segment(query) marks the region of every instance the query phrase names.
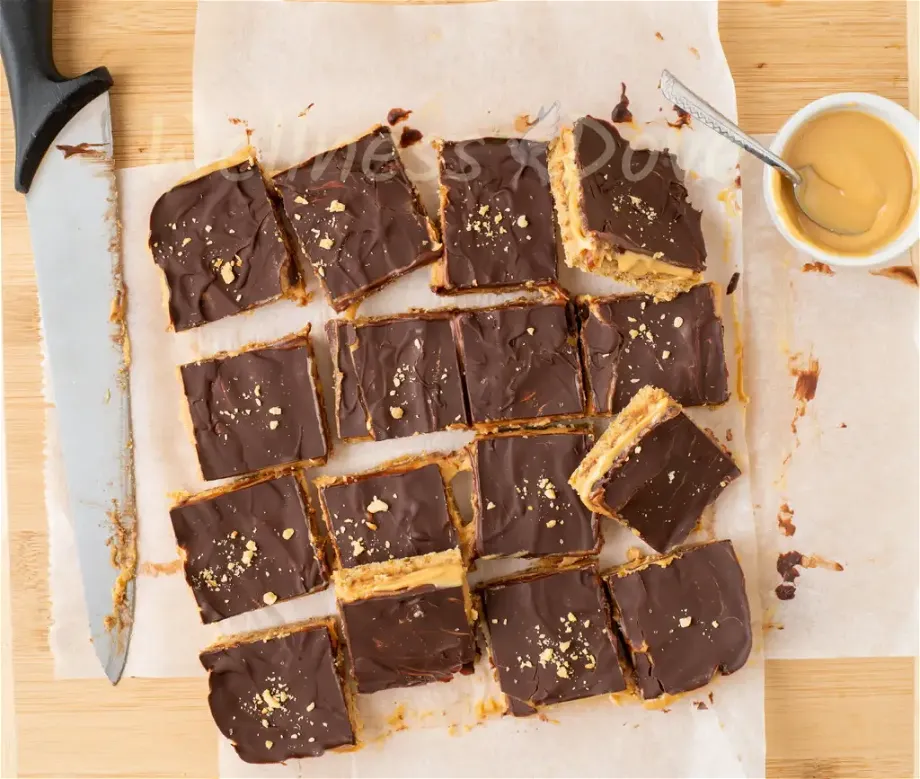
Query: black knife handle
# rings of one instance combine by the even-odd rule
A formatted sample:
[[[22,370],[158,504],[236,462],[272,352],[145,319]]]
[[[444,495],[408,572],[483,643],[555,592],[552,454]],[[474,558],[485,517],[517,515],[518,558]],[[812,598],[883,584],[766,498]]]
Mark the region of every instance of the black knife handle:
[[[64,79],[54,64],[52,48],[52,26],[53,0],[0,0],[0,51],[8,82],[14,122],[16,147],[15,186],[19,192],[27,193],[36,171],[46,151],[63,128],[83,107],[112,86],[112,76],[105,67],[99,67],[73,79]]]

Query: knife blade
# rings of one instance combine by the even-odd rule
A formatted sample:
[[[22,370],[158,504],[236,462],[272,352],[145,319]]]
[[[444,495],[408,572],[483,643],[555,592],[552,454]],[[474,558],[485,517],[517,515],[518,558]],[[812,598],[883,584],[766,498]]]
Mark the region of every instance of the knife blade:
[[[16,185],[26,196],[44,338],[64,464],[70,522],[74,527],[93,646],[107,677],[116,684],[125,666],[133,617],[137,555],[133,460],[128,383],[129,345],[126,329],[109,95],[110,77],[103,68],[69,81],[58,75],[51,58],[51,0],[4,0],[0,5],[4,65],[10,86],[17,140]]]

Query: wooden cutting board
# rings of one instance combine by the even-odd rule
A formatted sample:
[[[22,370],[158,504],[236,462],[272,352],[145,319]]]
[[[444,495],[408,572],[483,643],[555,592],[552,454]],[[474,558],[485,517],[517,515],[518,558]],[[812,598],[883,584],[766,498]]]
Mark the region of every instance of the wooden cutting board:
[[[209,776],[217,771],[216,732],[207,713],[205,679],[125,680],[115,689],[98,681],[54,681],[47,637],[50,614],[47,578],[47,537],[43,506],[42,464],[43,418],[37,305],[24,203],[13,190],[11,120],[3,82],[0,179],[2,234],[3,328],[7,437],[13,674],[19,775],[24,776]],[[773,132],[796,109],[821,95],[837,91],[870,91],[908,105],[908,3],[902,2],[723,2],[719,9],[722,39],[736,82],[741,125],[750,132]],[[915,660],[869,658],[856,660],[774,661],[767,663],[767,769],[770,776],[916,776],[914,733]],[[118,165],[131,167],[192,157],[191,78],[195,0],[57,0],[54,47],[60,69],[69,75],[105,63],[116,78],[113,100]],[[4,717],[4,777],[13,775],[7,766],[10,722]],[[840,618],[859,624],[854,614],[841,614]]]

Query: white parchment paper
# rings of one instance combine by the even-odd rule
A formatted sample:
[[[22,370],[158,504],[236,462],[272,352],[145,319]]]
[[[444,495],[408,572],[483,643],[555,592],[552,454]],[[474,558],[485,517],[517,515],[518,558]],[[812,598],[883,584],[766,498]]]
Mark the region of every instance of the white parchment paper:
[[[565,122],[587,113],[608,117],[625,81],[635,122],[622,130],[635,144],[674,149],[688,174],[691,201],[704,212],[703,228],[709,255],[708,278],[724,285],[742,262],[736,151],[702,130],[669,128],[675,116],[656,91],[660,68],[667,67],[704,92],[729,116],[736,114],[732,81],[718,40],[715,3],[521,3],[418,7],[277,2],[241,3],[201,2],[197,25],[194,79],[195,157],[199,164],[224,156],[250,139],[270,169],[288,165],[364,131],[396,106],[413,110],[409,123],[429,139],[522,134],[513,127],[518,115],[546,116],[529,134],[548,139]],[[741,405],[735,401],[716,411],[691,409],[691,417],[727,439],[745,475],[725,491],[699,537],[732,538],[746,571],[757,637],[751,660],[742,671],[703,690],[658,711],[597,699],[556,707],[549,722],[482,715],[500,695],[484,659],[474,675],[442,684],[359,697],[369,745],[355,753],[267,768],[243,765],[223,738],[219,738],[222,776],[374,775],[762,775],[764,771],[763,670],[756,539]],[[175,366],[199,357],[292,332],[311,321],[327,397],[332,384],[322,323],[333,314],[318,295],[304,308],[285,302],[181,334],[168,333],[158,274],[147,250],[147,222],[154,200],[191,167],[181,164],[123,171],[120,178],[126,278],[130,292],[128,323],[134,354],[131,380],[137,464],[141,570],[128,674],[151,676],[200,675],[197,654],[214,636],[335,611],[331,590],[203,628],[180,573],[151,575],[157,564],[177,558],[168,516],[169,492],[200,490],[193,446],[181,422],[182,393]],[[70,647],[87,643],[75,565],[70,559],[64,499],[50,478],[54,619],[52,642],[59,674],[99,674],[91,650],[77,655]],[[328,466],[310,473],[358,471],[400,454],[463,446],[472,435],[456,431],[384,443],[338,444]],[[507,295],[440,299],[429,291],[426,268],[400,280],[362,305],[361,314],[399,313],[410,306],[427,308],[496,304]],[[433,155],[426,143],[407,149],[404,158],[429,207],[434,205]],[[615,284],[564,268],[561,282],[572,293],[616,291]],[[725,301],[726,345],[734,387],[736,378],[734,310],[743,311],[741,289]],[[622,562],[635,537],[611,524],[601,563]],[[474,582],[525,563],[483,564]]]
[[[750,158],[742,160],[744,188],[744,286],[746,299],[745,380],[752,398],[748,415],[752,484],[760,547],[761,600],[765,608],[765,645],[768,658],[915,656],[918,650],[918,538],[920,459],[918,455],[918,411],[920,407],[917,287],[861,269],[807,270],[810,258],[792,248],[772,226],[762,194],[760,163]],[[794,599],[782,601],[776,597],[778,555],[792,551],[842,565],[843,571],[800,567]],[[795,398],[796,371],[811,366],[818,368],[818,381],[813,399],[804,404]],[[796,527],[792,536],[782,530],[777,518]],[[895,263],[910,266],[906,254]]]

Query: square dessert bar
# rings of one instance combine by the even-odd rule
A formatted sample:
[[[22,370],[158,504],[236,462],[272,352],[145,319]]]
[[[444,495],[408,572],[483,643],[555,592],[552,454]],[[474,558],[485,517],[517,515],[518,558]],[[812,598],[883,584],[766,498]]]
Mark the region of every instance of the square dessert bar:
[[[382,440],[469,426],[460,369],[449,313],[427,312],[423,314],[409,314],[388,318],[374,318],[349,322],[336,320],[333,354],[336,358],[336,407],[340,436],[345,440]],[[359,434],[363,421],[363,434]]]
[[[648,385],[662,388],[683,406],[720,405],[729,399],[728,374],[724,355],[723,326],[719,314],[715,285],[701,284],[667,302],[657,302],[649,295],[630,295],[601,298],[579,297],[580,342],[585,369],[589,414],[606,414],[621,411],[641,388]]]
[[[598,517],[582,503],[578,494],[568,483],[568,478],[589,451],[594,440],[588,427],[570,427],[484,437],[480,437],[470,445],[473,473],[473,499],[475,526],[475,551],[479,557],[531,557],[588,555],[598,553],[601,544]]]
[[[155,261],[164,273],[171,322],[175,330],[182,331],[241,312],[282,297],[303,298],[304,294],[289,253],[262,173],[250,150],[240,155],[214,164],[191,175],[159,198],[151,212],[149,245]]]
[[[669,299],[697,283],[705,267],[706,253],[701,227],[701,214],[690,205],[676,158],[667,151],[642,150],[631,147],[611,123],[591,117],[577,120],[573,128],[565,128],[550,147],[549,170],[567,263],[571,267],[608,276],[636,287],[660,299]]]
[[[369,472],[337,477],[322,476],[315,480],[329,537],[332,543],[337,567],[347,568],[445,551],[461,545],[461,537],[467,534],[449,488],[449,480],[460,468],[460,457],[434,454],[421,457],[406,457],[386,463]]]
[[[308,495],[296,476],[288,474],[274,478],[250,479],[186,498],[169,512],[184,564],[186,580],[197,601],[202,622],[210,623],[325,588],[328,584],[328,574],[321,546],[315,541]]]
[[[336,571],[333,576],[351,662],[351,670],[360,693],[372,693],[384,689],[413,686],[435,681],[448,681],[457,672],[470,672],[476,655],[473,625],[474,619],[460,549],[383,563],[378,563]]]
[[[547,144],[530,140],[487,137],[458,142],[436,141],[439,158],[440,207],[444,253],[432,268],[432,289],[441,294],[545,287],[557,292],[558,230],[547,171]]]
[[[436,229],[427,217],[415,188],[407,176],[388,128],[378,126],[356,140],[316,156],[298,166],[274,175],[273,181],[282,198],[284,213],[299,246],[301,259],[309,263],[319,277],[332,307],[339,313],[358,303],[378,288],[439,256],[441,247]]]
[[[627,688],[619,643],[612,629],[603,587],[595,566],[590,566],[537,574],[531,573],[510,577],[485,585],[481,591],[484,624],[500,687],[507,699],[508,709],[514,716],[528,716],[546,705],[606,694],[624,693]]]
[[[614,615],[631,654],[636,684],[642,697],[648,699],[694,690],[708,683],[717,672],[727,675],[739,670],[747,662],[752,646],[752,630],[744,576],[730,541],[725,540],[678,550],[668,556],[643,559],[607,573],[605,579],[613,604]]]
[[[554,420],[584,416],[585,404],[574,311],[567,303],[517,304],[458,312],[454,320],[464,373],[471,420],[479,428],[490,429],[509,423],[545,424]]]
[[[209,704],[213,719],[222,734],[230,740],[241,759],[248,763],[276,763],[291,759],[320,756],[328,749],[355,747],[356,743],[356,712],[351,692],[344,685],[344,654],[334,618],[325,618],[221,639],[202,653],[200,659],[209,676]]]
[[[272,343],[255,345],[238,353],[222,353],[204,361],[184,365],[180,368],[203,478],[211,480],[277,466],[296,464],[305,467],[325,463],[328,453],[327,436],[318,378],[307,326],[303,332]]]
[[[587,507],[622,522],[656,551],[664,552],[684,541],[698,523],[703,512],[740,473],[731,457],[720,444],[683,414],[680,406],[661,389],[647,386],[639,391],[611,423],[569,480]]]

